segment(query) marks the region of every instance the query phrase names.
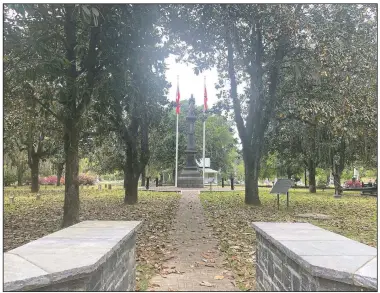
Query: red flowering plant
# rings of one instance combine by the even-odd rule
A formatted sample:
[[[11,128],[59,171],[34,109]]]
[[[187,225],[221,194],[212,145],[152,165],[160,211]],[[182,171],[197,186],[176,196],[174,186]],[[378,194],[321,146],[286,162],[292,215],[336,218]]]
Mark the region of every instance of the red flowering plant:
[[[354,180],[350,180],[346,181],[344,185],[345,185],[346,188],[358,188],[362,187],[362,183],[361,182],[357,180],[353,181]]]

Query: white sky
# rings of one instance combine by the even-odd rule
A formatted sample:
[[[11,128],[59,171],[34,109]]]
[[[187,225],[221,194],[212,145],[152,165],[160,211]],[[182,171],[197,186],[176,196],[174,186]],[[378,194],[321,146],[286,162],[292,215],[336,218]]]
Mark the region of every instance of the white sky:
[[[179,85],[181,100],[189,99],[192,93],[194,95],[195,101],[197,106],[203,105],[204,87],[204,76],[206,76],[206,84],[208,100],[208,107],[211,108],[211,106],[217,102],[215,85],[218,81],[218,76],[216,68],[210,71],[205,71],[198,75],[199,76],[195,75],[193,70],[194,66],[189,64],[188,66],[184,63],[176,63],[175,58],[172,54],[170,57],[166,59],[167,70],[166,71],[166,80],[172,84],[172,86],[169,91],[168,99],[171,101],[175,101],[176,97],[177,81],[177,75],[179,75]]]

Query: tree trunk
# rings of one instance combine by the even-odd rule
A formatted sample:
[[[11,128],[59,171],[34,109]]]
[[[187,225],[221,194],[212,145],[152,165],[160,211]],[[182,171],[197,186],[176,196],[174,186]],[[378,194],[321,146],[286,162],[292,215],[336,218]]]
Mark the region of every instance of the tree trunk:
[[[259,200],[258,179],[259,173],[257,164],[254,164],[251,159],[249,162],[245,163],[245,203],[251,205],[257,205],[255,206],[261,205],[260,198]]]
[[[64,23],[64,30],[66,46],[66,58],[70,64],[67,68],[66,75],[66,80],[67,96],[64,103],[65,117],[63,122],[64,128],[65,173],[65,188],[64,209],[62,225],[63,228],[67,227],[79,222],[79,210],[80,206],[79,195],[79,183],[78,179],[79,167],[79,157],[78,153],[79,147],[79,138],[80,132],[79,125],[82,109],[88,105],[88,101],[92,90],[90,79],[94,77],[93,73],[89,71],[86,77],[87,85],[86,93],[82,98],[82,103],[77,103],[78,96],[76,79],[78,75],[76,68],[76,54],[75,47],[77,44],[77,23],[74,16],[75,5],[65,5],[66,13]],[[90,68],[91,64],[97,61],[92,58],[88,58],[87,68]],[[94,50],[91,48],[92,40],[90,40],[89,50],[88,55]]]
[[[23,165],[19,164],[17,167],[17,177],[18,179],[17,184],[18,186],[22,186],[22,182],[24,170]]]
[[[127,204],[131,205],[132,204],[136,204],[138,200],[138,176],[133,176],[131,171],[130,171],[126,173],[127,183],[125,191],[124,203]]]
[[[222,178],[222,188],[224,188],[224,178]]]
[[[144,170],[141,174],[141,186],[145,186],[146,184],[146,180],[145,167]]]
[[[337,171],[337,173],[334,173],[333,178],[334,176],[334,182],[335,194],[341,195],[343,191],[343,190],[340,184],[341,177],[341,173],[340,175]]]
[[[163,173],[160,173],[159,186],[162,186],[163,184]]]
[[[305,183],[304,183],[306,188],[307,184],[307,169],[305,166],[304,175],[304,179]]]
[[[127,173],[124,169],[124,188],[126,191],[127,187]]]
[[[32,159],[32,161],[30,165],[31,171],[31,192],[33,193],[37,193],[39,190],[39,160],[38,156],[33,156]]]
[[[58,163],[57,168],[57,182],[56,186],[60,186],[60,183],[62,176],[64,165],[64,163]]]
[[[80,206],[79,195],[79,186],[78,175],[79,171],[78,142],[79,134],[73,123],[72,124],[70,120],[67,125],[74,125],[71,127],[66,126],[64,138],[66,159],[65,178],[65,188],[64,211],[62,227],[64,228],[72,225],[79,222],[79,210]]]
[[[309,159],[308,169],[309,171],[309,192],[312,193],[316,193],[316,167],[315,162],[311,159]]]
[[[147,191],[149,188],[149,183],[150,179],[148,176],[146,179],[146,187],[145,185]]]
[[[290,179],[291,179],[291,177],[292,173],[290,168],[288,166],[287,171],[287,178]]]

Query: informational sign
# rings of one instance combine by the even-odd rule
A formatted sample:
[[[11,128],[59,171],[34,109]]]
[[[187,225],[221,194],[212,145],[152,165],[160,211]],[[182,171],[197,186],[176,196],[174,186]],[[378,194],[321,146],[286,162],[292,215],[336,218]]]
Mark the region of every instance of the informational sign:
[[[272,194],[277,194],[277,200],[278,210],[279,208],[279,195],[282,194],[286,194],[287,198],[287,208],[289,205],[289,195],[288,191],[293,185],[293,180],[289,179],[278,179],[277,181],[270,192]]]
[[[288,191],[293,184],[293,180],[289,179],[278,179],[276,183],[274,185],[270,193],[275,194],[287,194]]]

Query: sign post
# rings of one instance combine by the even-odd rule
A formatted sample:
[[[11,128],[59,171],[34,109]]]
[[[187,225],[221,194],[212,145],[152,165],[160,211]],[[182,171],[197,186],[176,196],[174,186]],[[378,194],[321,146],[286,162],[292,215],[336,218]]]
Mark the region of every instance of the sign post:
[[[289,179],[278,179],[277,181],[270,192],[272,194],[277,194],[277,199],[278,211],[279,209],[280,194],[286,194],[287,198],[287,209],[289,206],[289,195],[288,191],[289,189],[293,184],[293,180]]]

